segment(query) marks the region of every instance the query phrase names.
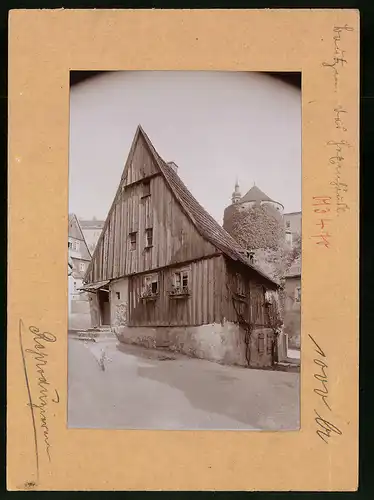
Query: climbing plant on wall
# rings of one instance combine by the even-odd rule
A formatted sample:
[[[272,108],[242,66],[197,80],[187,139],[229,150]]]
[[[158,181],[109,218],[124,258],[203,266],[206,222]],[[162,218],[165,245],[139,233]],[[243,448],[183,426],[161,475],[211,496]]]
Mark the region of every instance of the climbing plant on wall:
[[[255,206],[250,208],[242,209],[234,207],[226,216],[225,225],[231,234],[238,242],[242,247],[250,249],[269,249],[276,250],[284,239],[284,229],[278,218],[267,208],[263,206]]]
[[[277,296],[276,308],[272,305],[269,318],[269,325],[274,332],[273,355],[273,361],[277,356],[276,352],[277,344],[276,339],[283,327],[283,322],[286,298],[284,286],[285,282],[285,276],[293,263],[301,254],[301,237],[295,237],[292,248],[287,244],[285,238],[285,231],[280,214],[276,213],[265,206],[255,205],[257,206],[243,208],[239,206],[231,206],[225,211],[224,226],[242,247],[253,252],[254,264],[269,276],[280,284]]]

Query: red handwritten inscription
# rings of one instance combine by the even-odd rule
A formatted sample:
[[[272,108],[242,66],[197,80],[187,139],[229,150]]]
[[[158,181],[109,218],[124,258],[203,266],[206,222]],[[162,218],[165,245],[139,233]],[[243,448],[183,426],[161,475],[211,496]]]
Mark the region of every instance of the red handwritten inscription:
[[[312,206],[315,214],[318,214],[318,218],[316,224],[319,228],[316,234],[312,235],[312,238],[316,239],[316,244],[320,246],[324,246],[326,248],[330,248],[330,241],[331,235],[328,231],[328,226],[331,219],[326,218],[324,214],[328,214],[331,210],[330,206],[331,204],[331,196],[314,196]]]

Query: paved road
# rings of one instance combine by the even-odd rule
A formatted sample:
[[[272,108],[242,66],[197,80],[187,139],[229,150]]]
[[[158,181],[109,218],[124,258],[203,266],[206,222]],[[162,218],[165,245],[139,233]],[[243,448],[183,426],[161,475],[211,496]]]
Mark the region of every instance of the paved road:
[[[299,425],[299,374],[259,370],[225,366],[203,360],[193,359],[172,353],[149,350],[134,346],[123,346],[119,349],[115,340],[95,343],[69,339],[68,420],[68,427],[92,428],[215,429],[239,429],[284,430],[297,429]],[[105,371],[100,367],[100,360],[104,358]]]

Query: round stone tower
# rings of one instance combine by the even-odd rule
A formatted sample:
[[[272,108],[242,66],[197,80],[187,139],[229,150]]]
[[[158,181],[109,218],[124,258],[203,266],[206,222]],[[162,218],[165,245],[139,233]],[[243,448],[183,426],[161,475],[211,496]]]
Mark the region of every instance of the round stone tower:
[[[236,183],[235,188],[232,198],[232,204],[225,209],[224,216],[223,226],[246,250],[253,251],[258,249],[271,250],[276,250],[283,244],[285,237],[284,233],[283,214],[284,208],[282,204],[270,198],[255,185],[241,198],[238,181]]]

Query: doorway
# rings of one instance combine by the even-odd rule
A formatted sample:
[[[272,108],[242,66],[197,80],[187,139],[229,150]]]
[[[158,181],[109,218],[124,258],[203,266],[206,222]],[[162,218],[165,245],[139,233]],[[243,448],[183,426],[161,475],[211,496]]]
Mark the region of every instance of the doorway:
[[[103,288],[98,290],[99,311],[100,313],[100,325],[105,326],[110,326],[110,301],[109,294],[110,296],[109,289],[107,288]]]

